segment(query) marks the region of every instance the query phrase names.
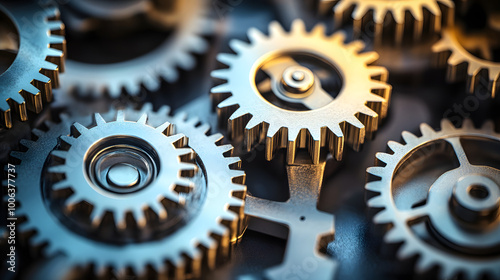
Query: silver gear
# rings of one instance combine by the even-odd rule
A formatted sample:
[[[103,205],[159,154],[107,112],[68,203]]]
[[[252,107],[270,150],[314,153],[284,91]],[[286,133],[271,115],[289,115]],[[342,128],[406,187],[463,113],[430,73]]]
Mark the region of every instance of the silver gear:
[[[12,111],[22,122],[28,119],[27,110],[37,113],[41,113],[44,103],[52,101],[52,89],[59,86],[59,72],[63,72],[65,51],[64,26],[59,19],[59,11],[55,8],[45,8],[35,3],[0,4],[0,13],[4,13],[17,29],[19,37],[19,48],[16,52],[9,52],[16,57],[7,70],[0,75],[0,89],[2,100],[0,104],[0,124],[8,128],[12,127]]]
[[[213,71],[211,76],[227,81],[211,89],[211,93],[214,103],[218,103],[217,110],[220,120],[224,121],[228,120],[228,129],[233,139],[243,136],[245,144],[248,150],[261,141],[266,141],[266,159],[271,160],[279,148],[287,148],[287,162],[294,163],[296,148],[307,148],[314,163],[318,163],[321,147],[327,147],[337,160],[341,159],[345,140],[357,151],[367,135],[369,139],[377,129],[378,125],[387,113],[391,89],[390,85],[386,84],[387,72],[383,67],[367,66],[379,58],[376,52],[359,53],[365,46],[360,40],[344,45],[344,34],[339,32],[326,37],[323,25],[317,25],[311,32],[307,32],[302,20],[295,20],[289,33],[285,31],[278,22],[271,23],[269,27],[270,36],[266,36],[256,29],[250,29],[248,33],[251,43],[249,44],[234,39],[229,44],[236,54],[218,54],[218,60],[230,67]],[[308,81],[310,88],[304,93],[291,97],[294,93],[275,95],[280,99],[295,103],[302,103],[309,110],[299,111],[284,109],[267,101],[258,90],[253,80],[260,64],[267,74],[271,75],[273,84],[281,79],[277,75],[285,74],[283,65],[300,68],[302,73],[310,73]],[[336,98],[332,98],[321,86],[319,79],[307,68],[301,66],[290,56],[295,53],[308,54],[317,60],[326,61],[336,69],[342,78],[343,86]],[[272,64],[266,60],[279,56],[278,62]]]
[[[156,128],[146,125],[147,113],[136,122],[125,121],[124,111],[119,111],[116,121],[106,122],[100,114],[95,114],[96,126],[88,128],[78,123],[73,124],[71,136],[61,136],[61,145],[51,153],[55,163],[48,169],[49,177],[58,178],[50,184],[52,191],[57,192],[70,189],[73,194],[65,200],[65,207],[69,213],[84,201],[92,206],[90,221],[95,227],[100,225],[107,211],[112,212],[116,225],[120,228],[126,228],[126,217],[130,212],[136,225],[146,226],[147,211],[151,210],[159,218],[163,220],[170,214],[161,203],[165,199],[176,204],[182,204],[184,200],[179,194],[181,188],[185,192],[194,192],[195,183],[190,180],[197,171],[197,166],[191,162],[195,156],[193,150],[187,147],[187,138],[181,134],[173,134],[173,124],[166,122]],[[162,151],[160,155],[151,151]]]
[[[452,0],[404,0],[400,1],[384,0],[336,0],[333,8],[336,26],[340,26],[346,17],[353,20],[355,36],[359,36],[368,21],[374,23],[374,35],[376,42],[381,42],[384,29],[389,29],[394,25],[395,36],[394,37],[396,43],[400,44],[403,40],[405,28],[413,26],[413,36],[414,40],[420,40],[424,32],[428,32],[435,34],[441,30],[442,23],[446,26],[452,25],[454,14],[454,4]],[[405,16],[408,11],[411,15],[411,21]],[[429,23],[425,24],[427,17],[429,18]],[[424,30],[425,25],[429,30]],[[373,10],[373,15],[369,12]],[[393,25],[389,24],[390,21]]]
[[[118,97],[124,89],[129,95],[139,95],[142,86],[151,91],[157,90],[160,86],[162,79],[168,82],[175,82],[178,78],[178,68],[189,70],[195,68],[196,60],[193,54],[200,54],[208,50],[208,42],[202,37],[212,31],[215,23],[208,15],[208,0],[195,0],[193,1],[175,1],[174,9],[167,14],[163,12],[150,13],[151,17],[160,24],[171,26],[174,30],[171,36],[165,39],[163,43],[150,52],[142,56],[122,62],[106,64],[91,64],[69,60],[66,64],[66,71],[62,85],[62,91],[67,92],[75,91],[82,95],[100,96],[105,93],[114,98]]]
[[[500,238],[500,170],[484,162],[479,163],[476,156],[474,161],[470,160],[473,153],[465,141],[477,141],[478,150],[484,149],[490,143],[496,147],[500,144],[500,134],[494,131],[493,122],[488,122],[480,129],[476,129],[470,120],[466,120],[461,128],[455,128],[449,120],[442,120],[441,131],[435,131],[424,123],[420,128],[422,136],[418,137],[408,132],[403,132],[402,137],[405,144],[389,141],[388,146],[392,153],[377,153],[377,167],[371,167],[367,171],[372,181],[367,183],[366,190],[376,194],[367,203],[370,208],[383,208],[372,220],[377,224],[390,225],[384,239],[388,243],[402,243],[397,252],[398,259],[408,259],[418,255],[416,263],[416,272],[424,273],[437,265],[440,269],[439,276],[443,279],[451,279],[459,275],[467,279],[481,279],[487,274],[493,279],[500,279],[500,256],[499,252]],[[439,155],[443,158],[448,154],[453,158],[433,165],[430,156]],[[483,151],[483,155],[491,155],[495,158],[486,162],[498,162],[498,155],[494,149]],[[443,172],[432,170],[438,168],[444,168]]]
[[[189,272],[192,277],[199,277],[202,267],[214,268],[217,263],[228,257],[230,242],[238,233],[243,211],[246,189],[244,185],[245,173],[238,170],[240,163],[239,158],[226,156],[233,148],[229,145],[219,145],[223,137],[219,134],[208,136],[209,126],[200,124],[196,118],[187,120],[185,114],[178,114],[173,117],[167,116],[168,109],[163,108],[156,113],[151,112],[151,126],[160,125],[154,121],[165,121],[172,120],[178,130],[183,132],[189,139],[190,146],[197,154],[197,163],[203,171],[197,174],[205,176],[206,186],[205,198],[195,215],[181,227],[163,237],[137,243],[131,242],[121,246],[93,239],[70,227],[50,207],[50,202],[42,190],[45,173],[47,167],[45,163],[51,151],[58,143],[56,135],[69,135],[71,124],[76,121],[88,127],[93,123],[90,117],[69,118],[63,115],[59,124],[47,123],[48,131],[33,130],[36,141],[22,140],[21,144],[28,149],[23,152],[12,152],[12,156],[18,162],[17,198],[24,203],[18,210],[17,215],[27,217],[27,221],[19,225],[20,232],[37,232],[29,240],[33,246],[47,244],[44,249],[45,256],[50,257],[62,252],[69,266],[84,266],[92,263],[95,272],[102,272],[107,267],[122,273],[130,267],[136,275],[141,275],[149,269],[159,274],[167,274],[177,279],[184,279]],[[148,105],[139,111],[126,110],[125,119],[135,121],[142,112],[149,112],[153,106]],[[114,118],[113,116],[103,118],[110,120]]]

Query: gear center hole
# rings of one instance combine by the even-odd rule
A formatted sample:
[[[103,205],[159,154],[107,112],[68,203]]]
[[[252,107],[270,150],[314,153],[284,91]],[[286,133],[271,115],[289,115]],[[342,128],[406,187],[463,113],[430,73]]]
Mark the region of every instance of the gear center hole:
[[[488,190],[484,185],[478,184],[473,184],[475,185],[471,185],[468,189],[468,192],[471,197],[478,200],[483,200],[489,197],[489,195],[490,195]]]

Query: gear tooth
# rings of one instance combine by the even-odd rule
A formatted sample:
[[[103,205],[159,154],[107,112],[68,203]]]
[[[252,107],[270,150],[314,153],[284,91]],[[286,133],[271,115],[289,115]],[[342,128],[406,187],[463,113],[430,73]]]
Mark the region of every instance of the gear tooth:
[[[286,33],[285,32],[285,31],[279,22],[275,21],[272,21],[269,25],[269,33],[271,37],[279,37]]]
[[[24,152],[16,151],[11,151],[10,154],[10,156],[16,159],[18,159],[22,161],[23,161],[26,154]]]
[[[67,157],[68,152],[67,151],[59,150],[54,150],[51,152],[51,156],[61,159],[66,159]]]
[[[233,183],[242,185],[245,183],[246,179],[246,173],[242,170],[232,170],[231,173],[231,179]]]
[[[83,125],[77,122],[76,122],[71,126],[75,129],[81,134],[85,133],[88,130],[87,127],[83,126]]]
[[[181,163],[179,164],[179,168],[181,171],[185,171],[188,172],[191,176],[188,175],[187,177],[191,177],[194,176],[194,172],[195,174],[198,170],[198,166],[192,163]]]
[[[372,198],[367,202],[367,205],[371,208],[385,208],[385,202],[383,197],[381,196],[376,196]]]
[[[329,37],[331,41],[335,42],[339,44],[344,44],[346,37],[346,35],[344,31],[338,31],[334,33]]]
[[[376,25],[377,24],[383,24],[385,17],[388,13],[389,12],[388,9],[374,9],[373,12],[373,19]]]
[[[31,133],[34,135],[39,138],[43,136],[46,133],[41,130],[37,128],[34,128]]]
[[[382,178],[382,176],[384,176],[385,171],[383,167],[371,167],[367,168],[367,173],[368,173],[375,176]]]
[[[63,135],[64,136],[60,136],[60,140],[69,145],[74,145],[75,139],[74,137]]]
[[[452,124],[450,120],[446,119],[442,119],[441,122],[441,130],[444,131],[454,130],[456,129],[454,125]]]
[[[487,131],[495,131],[495,125],[493,121],[491,120],[487,120],[482,126],[482,130]],[[472,126],[473,127],[474,127],[473,123]],[[471,121],[470,121],[471,123],[473,122]]]
[[[402,136],[402,137],[406,144],[412,144],[417,143],[418,139],[415,135],[407,131],[403,131]],[[385,161],[384,161],[384,162],[388,163]]]
[[[359,3],[355,8],[352,13],[352,18],[355,20],[360,20],[365,16],[368,11],[369,7],[366,5]]]
[[[165,208],[160,202],[156,202],[151,204],[150,207],[152,211],[157,214],[160,220],[163,220],[167,218],[168,214]]]
[[[190,148],[178,148],[174,150],[177,152],[177,156],[188,156],[188,160],[192,160],[194,158],[195,154],[195,152]]]
[[[448,59],[447,63],[452,66],[456,66],[464,62],[466,62],[465,61],[464,57],[463,57],[456,52],[452,52],[452,53]]]
[[[236,121],[236,120],[241,118],[246,115],[248,115],[248,112],[240,108],[239,108],[231,114],[229,118],[229,121]],[[223,108],[233,106],[235,105],[230,105],[228,106],[220,107],[218,108]],[[249,127],[247,123],[246,127]],[[226,103],[229,104],[230,102]],[[256,126],[254,125],[255,126],[250,126],[252,127]],[[227,104],[222,104],[225,105]]]
[[[316,36],[325,36],[326,32],[326,27],[325,25],[320,23],[321,24],[316,24],[311,31],[311,35]]]
[[[379,153],[375,153],[377,154],[375,155],[378,160],[384,163],[389,163],[391,160],[391,156],[390,154],[378,152]]]
[[[374,223],[379,224],[388,224],[392,222],[392,218],[390,213],[389,211],[384,209],[375,215],[373,219]]]
[[[105,125],[106,123],[106,122],[102,116],[99,113],[95,113],[94,116],[94,120],[97,126]]]
[[[450,49],[450,47],[449,47],[444,39],[441,39],[432,46],[432,51],[435,53],[439,53],[443,52],[451,50]]]
[[[126,213],[122,211],[113,211],[112,213],[113,219],[117,228],[121,230],[127,229],[126,228],[126,222],[125,215]]]
[[[71,188],[71,183],[69,181],[65,180],[61,181],[51,185],[51,187],[53,191],[57,191],[65,189]]]
[[[64,165],[59,165],[55,166],[52,166],[48,168],[48,172],[51,173],[58,174],[62,174],[66,173],[66,169]]]
[[[32,148],[35,143],[34,141],[25,139],[21,139],[19,143],[23,146],[28,149]]]
[[[422,274],[432,268],[435,264],[435,262],[433,258],[430,254],[424,254],[419,257],[415,265],[415,269],[417,272]]]
[[[365,47],[365,43],[363,41],[359,40],[355,40],[345,46],[350,51],[354,53],[358,53],[362,51]]]
[[[397,253],[397,257],[402,260],[407,259],[415,255],[417,253],[416,252],[413,246],[409,243],[403,243],[401,247],[399,248]],[[400,241],[404,240],[405,236],[396,231],[398,230],[393,228],[390,232],[395,232],[393,236],[389,237],[388,236],[386,240],[390,240],[394,241],[392,243],[400,242]]]
[[[125,120],[125,114],[123,110],[119,110],[117,111],[116,120],[118,122],[124,122]]]
[[[257,44],[258,42],[263,41],[267,38],[266,37],[261,31],[254,27],[251,27],[248,31],[248,36],[250,40],[253,44]],[[228,65],[230,64],[225,64]]]
[[[464,119],[463,121],[462,128],[466,130],[476,129],[475,128],[474,124],[471,119]]]
[[[389,141],[387,145],[394,153],[399,153],[404,151],[404,145],[401,144],[401,143],[394,141]]]
[[[173,124],[169,122],[165,122],[156,128],[155,129],[160,132],[166,135],[167,136],[172,136],[173,132],[174,132],[174,128]],[[144,115],[142,116],[147,116],[145,115]],[[141,122],[139,121],[138,121],[139,123]],[[141,118],[142,120],[142,117]]]
[[[65,207],[68,209],[72,209],[83,200],[78,196],[74,194],[73,194],[65,200]]]
[[[300,19],[294,19],[291,25],[291,33],[298,33],[302,34],[306,33],[306,27],[304,21]]]
[[[208,140],[211,142],[215,143],[219,143],[224,137],[221,133],[214,133],[216,134],[210,135]]]
[[[376,192],[381,192],[383,187],[380,183],[380,181],[372,181],[374,182],[370,182],[365,185],[365,189],[369,191]]]
[[[48,77],[40,73],[36,73],[34,77],[34,80],[47,84],[50,83],[51,79]],[[34,86],[30,84],[29,86],[28,84],[29,89],[26,89],[30,94],[35,95],[39,92],[39,89]]]
[[[229,44],[230,48],[236,53],[238,54],[243,53],[249,48],[249,45],[241,40],[234,39],[229,42]]]
[[[227,144],[219,146],[219,148],[223,155],[224,154],[230,152],[232,152],[234,148],[231,144]]]
[[[148,118],[148,114],[144,113],[144,115],[143,113],[137,122],[138,123],[143,125],[147,125]]]
[[[49,21],[45,23],[50,31],[51,31],[51,35],[54,34],[60,35],[59,34],[61,30],[62,32],[65,28],[64,24],[60,21]]]
[[[423,136],[431,137],[431,136],[435,134],[435,132],[428,124],[424,123],[420,125],[420,129]]]
[[[439,279],[456,279],[459,277],[455,277],[459,272],[457,269],[457,267],[449,265],[441,265],[439,269]],[[466,278],[469,279],[480,279],[478,278]],[[468,273],[464,271],[465,273],[470,275],[472,273]]]
[[[230,89],[229,84],[225,83],[223,84],[222,84],[212,88],[211,90],[211,94],[216,94],[229,93],[230,91]]]
[[[191,70],[195,67],[196,63],[194,56],[189,53],[185,51],[182,51],[177,54],[176,59],[178,67],[186,71]]]
[[[368,52],[361,53],[357,56],[359,56],[361,60],[363,60],[365,64],[369,65],[375,62],[379,59],[379,55],[377,52],[372,51]]]
[[[143,209],[139,208],[135,208],[132,210],[132,214],[134,217],[134,219],[138,226],[144,228],[146,225],[146,219],[145,214]]]
[[[92,213],[91,211],[89,218],[93,227],[96,228],[101,224],[104,215],[104,211],[103,211],[95,206],[95,205],[93,205]]]
[[[229,69],[218,69],[211,72],[211,77],[218,79],[224,80],[228,80],[230,73]]]

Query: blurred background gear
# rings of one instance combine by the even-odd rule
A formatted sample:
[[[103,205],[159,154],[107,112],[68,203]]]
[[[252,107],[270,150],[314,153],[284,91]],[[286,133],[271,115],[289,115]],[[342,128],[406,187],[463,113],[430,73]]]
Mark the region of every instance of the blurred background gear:
[[[245,192],[243,171],[238,171],[239,158],[227,157],[232,147],[228,145],[219,145],[222,135],[207,136],[208,126],[202,125],[195,119],[186,120],[185,115],[171,117],[190,138],[193,149],[199,152],[196,164],[200,170],[194,174],[191,180],[202,184],[203,191],[197,193],[192,201],[186,202],[186,207],[192,207],[192,215],[169,228],[150,228],[147,237],[137,235],[127,239],[101,239],[104,228],[91,232],[75,228],[75,224],[66,217],[60,215],[61,199],[47,191],[50,186],[47,182],[50,176],[45,175],[50,165],[45,163],[52,149],[58,145],[57,135],[67,135],[73,122],[77,121],[86,126],[92,126],[91,117],[80,117],[72,118],[62,115],[60,123],[47,123],[48,131],[42,131],[37,129],[33,131],[36,141],[22,141],[22,145],[28,149],[24,152],[13,152],[12,155],[19,163],[17,170],[19,176],[17,198],[25,205],[17,211],[18,215],[26,217],[26,222],[19,224],[22,233],[37,232],[30,238],[32,246],[48,245],[43,247],[44,256],[48,258],[61,254],[65,255],[66,266],[91,269],[90,275],[96,273],[102,276],[121,275],[120,278],[149,275],[170,275],[176,279],[184,279],[188,274],[198,278],[201,272],[213,268],[228,258],[231,239],[238,235],[243,209]],[[106,126],[105,118],[109,125],[114,125],[113,119],[129,117],[125,110],[125,115],[110,113],[103,115],[103,119],[95,118],[98,125],[88,131]],[[139,119],[122,123],[122,127],[127,128],[129,124],[140,126],[147,126],[145,117]],[[78,137],[86,137],[85,132]],[[163,119],[171,118],[164,114]],[[120,137],[115,137],[114,140],[120,141]],[[138,113],[131,113],[132,118]],[[166,163],[162,162],[164,168]]]
[[[494,131],[493,123],[488,122],[480,129],[476,129],[470,120],[466,120],[461,128],[455,128],[451,122],[445,119],[442,122],[440,131],[435,131],[425,123],[421,125],[421,137],[405,131],[402,135],[404,144],[391,141],[387,144],[391,153],[377,153],[377,167],[368,168],[368,177],[373,179],[365,186],[368,191],[376,193],[367,203],[371,208],[383,208],[372,220],[378,224],[391,224],[384,238],[387,243],[403,243],[397,251],[398,258],[407,259],[418,255],[416,263],[416,271],[421,273],[426,272],[438,265],[439,279],[451,279],[456,277],[468,279],[500,279],[500,273],[500,165],[500,134]]]
[[[196,55],[207,51],[208,43],[204,37],[215,31],[215,23],[210,17],[209,2],[205,0],[191,0],[189,1],[155,1],[158,5],[153,5],[152,1],[132,1],[128,3],[114,3],[117,1],[85,1],[69,4],[68,15],[63,11],[64,19],[72,23],[68,26],[69,50],[69,58],[62,85],[62,91],[66,94],[77,91],[78,95],[99,97],[105,94],[117,99],[123,92],[130,95],[138,95],[143,87],[150,91],[158,90],[163,80],[170,83],[177,81],[179,77],[179,69],[190,70],[196,66]],[[85,20],[75,20],[75,10],[86,15]],[[101,18],[108,14],[114,14],[115,17]],[[74,25],[78,30],[71,30]]]
[[[412,37],[414,41],[418,41],[422,39],[423,34],[435,34],[439,32],[442,26],[447,26],[453,24],[453,11],[454,5],[452,0],[402,0],[398,1],[386,0],[339,0],[335,1],[322,1],[335,5],[333,8],[336,27],[340,27],[344,21],[353,21],[353,29],[355,37],[366,36],[374,38],[376,44],[381,44],[383,37],[389,38],[399,45],[403,42],[404,37]],[[323,9],[330,9],[330,5],[323,4]]]
[[[391,89],[390,85],[386,84],[387,72],[384,67],[368,66],[377,60],[378,56],[375,52],[360,53],[365,46],[360,40],[344,45],[344,35],[340,32],[327,37],[322,26],[318,25],[310,32],[306,31],[304,21],[297,20],[292,24],[291,31],[287,33],[277,21],[270,24],[268,36],[253,28],[248,33],[250,43],[234,40],[229,43],[235,54],[219,54],[217,59],[230,67],[213,71],[211,76],[226,81],[211,90],[212,98],[217,106],[217,112],[222,124],[227,121],[227,127],[232,139],[243,138],[248,151],[261,142],[265,141],[267,159],[271,160],[279,149],[287,148],[287,162],[293,164],[297,148],[307,149],[313,163],[319,163],[320,149],[324,146],[340,161],[345,141],[357,151],[364,142],[365,137],[370,138],[386,115],[389,104]]]
[[[64,62],[66,47],[66,42],[64,38],[64,26],[59,19],[59,12],[57,8],[51,7],[44,7],[29,1],[12,1],[0,5],[0,91],[2,99],[0,106],[0,121],[2,126],[9,128],[13,126],[13,119],[24,121],[28,120],[28,112],[40,113],[45,105],[52,100],[52,89],[59,87],[59,73],[64,71]]]

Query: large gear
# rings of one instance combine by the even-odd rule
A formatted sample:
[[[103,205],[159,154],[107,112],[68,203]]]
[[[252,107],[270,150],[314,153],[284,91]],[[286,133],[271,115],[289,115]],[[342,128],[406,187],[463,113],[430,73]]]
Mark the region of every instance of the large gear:
[[[438,266],[440,279],[451,279],[457,276],[467,279],[486,279],[500,278],[500,176],[498,150],[500,146],[500,134],[494,131],[493,122],[488,122],[480,129],[476,129],[470,120],[465,120],[462,128],[455,128],[449,120],[442,120],[441,131],[435,131],[426,124],[421,124],[421,136],[418,137],[408,132],[403,132],[402,137],[405,144],[389,141],[388,146],[392,153],[377,153],[377,167],[372,167],[367,170],[370,180],[366,186],[366,190],[376,193],[368,202],[369,207],[383,209],[373,217],[376,224],[390,225],[385,236],[385,242],[402,244],[397,253],[399,259],[408,259],[418,255],[416,271],[422,273]]]
[[[90,222],[97,226],[101,224],[107,210],[113,214],[115,223],[121,228],[126,228],[126,215],[130,212],[136,225],[146,226],[146,211],[151,210],[159,219],[166,219],[169,214],[161,202],[166,199],[176,204],[183,203],[178,193],[180,189],[193,194],[194,183],[190,179],[197,170],[197,166],[191,162],[195,156],[193,150],[186,148],[187,140],[182,134],[173,134],[173,125],[167,122],[155,128],[146,125],[148,115],[144,114],[137,122],[124,121],[124,113],[120,111],[115,122],[106,122],[99,113],[95,115],[96,126],[88,128],[76,122],[72,127],[72,136],[61,136],[61,146],[50,154],[55,161],[48,174],[57,180],[51,184],[54,192],[71,189],[72,195],[65,201],[67,212],[71,212],[80,202],[88,203],[92,208]],[[150,152],[161,150],[161,154]]]
[[[493,57],[490,48],[491,45],[499,46],[498,38],[496,34],[480,33],[473,36],[464,34],[461,28],[457,26],[447,28],[442,31],[441,40],[436,43],[432,48],[433,52],[438,54],[438,64],[447,64],[447,80],[451,82],[467,79],[467,92],[474,93],[479,84],[485,82],[483,86],[492,97],[495,97],[496,93],[500,86],[498,82],[500,78],[500,63],[493,61]],[[470,50],[477,51],[481,54],[482,58],[471,53]]]
[[[65,263],[72,267],[85,267],[90,264],[94,273],[107,273],[118,272],[118,277],[130,277],[130,268],[134,275],[165,275],[177,279],[188,277],[199,277],[203,268],[212,269],[216,264],[228,257],[231,239],[236,237],[239,231],[240,222],[243,217],[243,208],[246,189],[243,185],[245,177],[244,172],[238,170],[240,163],[239,158],[227,157],[233,148],[229,145],[220,145],[222,137],[219,133],[208,137],[209,126],[201,124],[198,119],[187,119],[184,114],[178,114],[173,117],[168,116],[168,110],[164,108],[155,113],[151,111],[152,105],[146,105],[141,111],[125,110],[125,119],[135,122],[139,119],[142,112],[149,112],[152,117],[149,125],[156,126],[169,120],[189,138],[189,145],[197,154],[196,163],[199,169],[195,176],[199,177],[198,182],[205,182],[205,193],[201,196],[197,211],[182,225],[164,234],[157,233],[154,238],[136,242],[129,240],[125,243],[104,241],[86,234],[74,224],[53,205],[48,187],[45,183],[49,156],[52,149],[58,146],[57,135],[69,135],[71,124],[76,121],[85,126],[92,126],[91,117],[70,118],[63,115],[59,124],[47,123],[48,131],[34,129],[35,141],[24,140],[20,143],[27,148],[24,152],[13,152],[12,155],[18,165],[17,198],[24,203],[17,211],[17,215],[26,217],[26,221],[18,225],[21,233],[35,232],[29,240],[33,246],[45,244],[43,253],[47,258],[62,253],[65,257]],[[114,114],[102,115],[108,122],[116,118]]]
[[[311,32],[307,32],[302,20],[295,20],[292,25],[291,32],[286,32],[277,21],[269,25],[270,36],[266,36],[256,29],[250,29],[249,34],[251,45],[237,40],[230,41],[230,46],[237,54],[218,54],[218,60],[230,67],[213,71],[211,76],[227,81],[211,89],[212,98],[217,105],[219,118],[223,121],[228,120],[228,127],[233,139],[243,136],[248,150],[258,143],[265,140],[266,148],[266,159],[271,160],[279,148],[287,148],[287,162],[294,163],[296,148],[307,148],[314,164],[319,162],[321,147],[327,147],[337,160],[341,159],[345,141],[357,150],[367,137],[371,137],[387,113],[391,87],[386,83],[387,71],[384,67],[367,66],[379,58],[376,52],[359,53],[365,46],[360,40],[344,45],[344,34],[339,32],[326,37],[323,25],[317,25]],[[328,65],[327,76],[339,73],[342,85],[337,96],[333,98],[330,93],[323,89],[317,74],[294,60],[293,55],[305,56],[316,62],[325,60]],[[270,77],[273,99],[289,105],[299,105],[306,108],[299,109],[275,105],[263,96],[257,85],[256,76],[260,70]]]
[[[93,64],[68,60],[66,66],[67,71],[64,76],[64,81],[61,86],[63,91],[70,92],[75,91],[82,95],[88,95],[96,97],[101,96],[106,93],[110,96],[116,98],[124,91],[130,95],[139,95],[142,86],[151,92],[158,89],[162,81],[173,82],[178,79],[178,69],[190,70],[196,66],[196,59],[193,54],[199,54],[205,52],[208,48],[208,43],[203,37],[213,30],[215,23],[208,15],[208,0],[194,0],[192,1],[176,1],[168,11],[148,11],[152,20],[173,29],[172,34],[153,50],[144,55],[122,62],[102,64]]]
[[[44,8],[37,4],[28,2],[0,4],[0,20],[9,22],[8,25],[13,27],[18,36],[17,50],[9,49],[0,49],[2,56],[12,56],[11,65],[0,76],[0,90],[2,100],[0,106],[0,124],[8,128],[12,127],[13,112],[20,120],[24,121],[28,119],[27,110],[37,113],[41,112],[44,103],[52,100],[52,89],[59,86],[59,73],[64,70],[65,43],[64,34],[64,26],[59,19],[59,11],[55,8]]]
[[[453,21],[453,16],[454,4],[452,0],[404,0],[400,1],[386,0],[336,0],[336,4],[333,8],[336,26],[340,26],[346,17],[353,20],[355,34],[360,35],[367,32],[369,28],[367,23],[374,23],[373,32],[376,42],[380,42],[384,32],[391,28],[393,29],[395,42],[399,45],[403,40],[405,28],[413,27],[413,38],[417,40],[421,39],[423,33],[428,32],[434,34],[440,31],[442,25],[450,25]],[[406,13],[411,13],[411,20],[408,20]]]

